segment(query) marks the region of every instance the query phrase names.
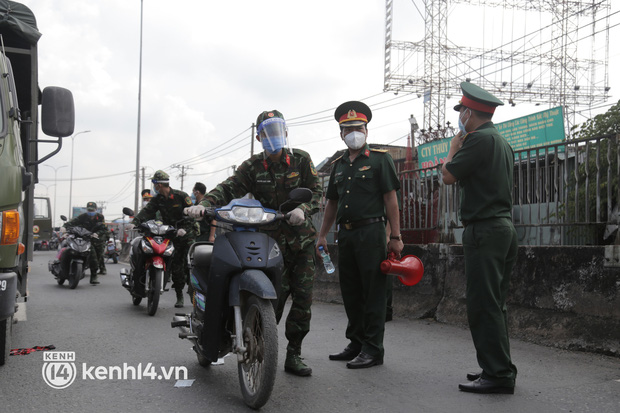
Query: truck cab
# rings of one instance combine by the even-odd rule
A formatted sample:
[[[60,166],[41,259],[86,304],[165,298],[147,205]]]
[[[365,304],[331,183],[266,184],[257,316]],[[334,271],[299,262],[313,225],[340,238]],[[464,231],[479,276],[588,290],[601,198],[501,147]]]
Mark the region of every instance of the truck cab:
[[[33,228],[35,211],[34,198],[34,185],[38,180],[38,165],[60,151],[63,137],[70,136],[74,128],[74,106],[71,91],[58,87],[49,87],[40,92],[38,82],[38,66],[37,43],[41,35],[38,31],[34,15],[28,7],[14,1],[2,1],[0,5],[0,225],[0,365],[5,364],[10,348],[10,341],[14,314],[17,308],[17,298],[27,300],[28,261],[32,261],[34,242]],[[56,144],[56,149],[39,158],[39,143]],[[54,139],[38,139],[39,107],[41,105],[41,126],[44,133]]]

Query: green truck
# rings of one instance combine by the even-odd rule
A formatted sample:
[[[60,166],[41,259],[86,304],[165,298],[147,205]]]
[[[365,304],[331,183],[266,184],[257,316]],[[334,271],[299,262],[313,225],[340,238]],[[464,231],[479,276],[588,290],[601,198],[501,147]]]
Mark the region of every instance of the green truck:
[[[29,8],[17,2],[0,0],[0,244],[0,366],[5,363],[9,354],[13,320],[19,300],[27,301],[28,262],[32,260],[34,245],[34,185],[38,180],[38,165],[60,151],[63,137],[71,136],[74,129],[74,104],[70,90],[58,87],[47,87],[41,93],[38,83],[38,66],[37,43],[41,35],[38,30],[35,16]],[[51,150],[45,156],[39,157],[39,146],[43,142]],[[43,132],[50,139],[38,139],[39,123]]]

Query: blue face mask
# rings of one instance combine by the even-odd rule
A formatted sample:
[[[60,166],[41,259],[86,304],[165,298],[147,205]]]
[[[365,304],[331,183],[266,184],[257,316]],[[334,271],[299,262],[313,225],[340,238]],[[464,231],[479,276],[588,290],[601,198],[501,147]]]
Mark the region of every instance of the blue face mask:
[[[459,130],[463,133],[461,134],[465,134],[467,133],[466,129],[466,125],[471,117],[471,110],[470,112],[470,116],[464,124],[462,121],[461,116],[460,114],[458,120],[458,124]],[[467,110],[469,110],[468,108]],[[465,113],[464,111],[463,113]]]
[[[192,201],[193,204],[196,204],[196,197],[194,193],[192,193],[190,197]]]
[[[263,149],[269,154],[274,154],[278,152],[285,147],[286,143],[286,136],[278,136],[276,137],[271,137],[267,139],[262,140]]]
[[[156,184],[153,184],[151,189],[151,193],[153,197],[156,197],[159,193],[156,188]]]
[[[88,216],[92,217],[96,215],[96,211],[87,211]]]

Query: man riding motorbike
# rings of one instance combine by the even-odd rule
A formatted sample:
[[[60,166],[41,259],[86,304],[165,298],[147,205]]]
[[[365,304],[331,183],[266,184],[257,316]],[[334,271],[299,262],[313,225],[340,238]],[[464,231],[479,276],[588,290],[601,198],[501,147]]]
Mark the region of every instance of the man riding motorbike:
[[[97,212],[97,206],[95,202],[87,202],[87,212],[80,215],[65,223],[63,227],[68,228],[77,226],[84,228],[93,233],[91,240],[92,247],[90,251],[89,260],[89,266],[91,274],[90,279],[90,283],[94,285],[99,284],[97,276],[97,271],[100,266],[99,264],[103,259],[102,255],[103,251],[100,245],[105,243],[104,239],[108,231],[105,225],[105,219],[103,215]],[[105,274],[105,265],[100,273]]]
[[[182,191],[173,189],[169,186],[169,175],[161,170],[157,170],[151,180],[153,197],[140,211],[135,217],[132,223],[137,225],[152,219],[160,219],[164,224],[174,226],[177,230],[176,236],[173,240],[175,251],[172,259],[170,272],[177,299],[175,307],[179,308],[184,306],[183,291],[188,275],[187,255],[189,248],[194,241],[196,232],[194,220],[186,220],[182,212],[185,208],[193,205],[191,199],[188,194]],[[144,271],[143,263],[136,263],[134,271]],[[141,254],[133,254],[138,260]],[[140,274],[135,274],[136,279],[140,279]]]
[[[312,291],[315,267],[314,241],[316,237],[316,231],[311,219],[311,215],[318,212],[322,191],[318,176],[309,154],[301,150],[288,147],[286,124],[282,114],[277,110],[261,112],[257,120],[257,140],[262,143],[264,152],[253,156],[247,160],[236,170],[234,175],[221,183],[207,194],[200,204],[188,209],[188,215],[196,218],[200,217],[205,207],[225,205],[233,199],[242,197],[249,192],[266,208],[277,209],[288,197],[289,192],[296,188],[307,188],[313,191],[312,200],[294,209],[288,221],[280,221],[260,229],[277,241],[284,257],[285,266],[276,314],[277,322],[281,319],[287,298],[292,296],[292,305],[286,320],[285,332],[288,341],[285,371],[300,376],[310,376],[313,370],[304,363],[300,356],[303,339],[309,331],[311,315]]]

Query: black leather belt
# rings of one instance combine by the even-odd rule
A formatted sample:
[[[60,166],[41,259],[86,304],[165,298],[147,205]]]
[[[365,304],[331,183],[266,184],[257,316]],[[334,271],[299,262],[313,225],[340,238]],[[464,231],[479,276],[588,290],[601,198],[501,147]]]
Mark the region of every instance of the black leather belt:
[[[350,230],[358,228],[367,225],[378,222],[384,222],[386,218],[382,217],[375,217],[377,218],[372,218],[355,221],[341,224],[345,229]]]

